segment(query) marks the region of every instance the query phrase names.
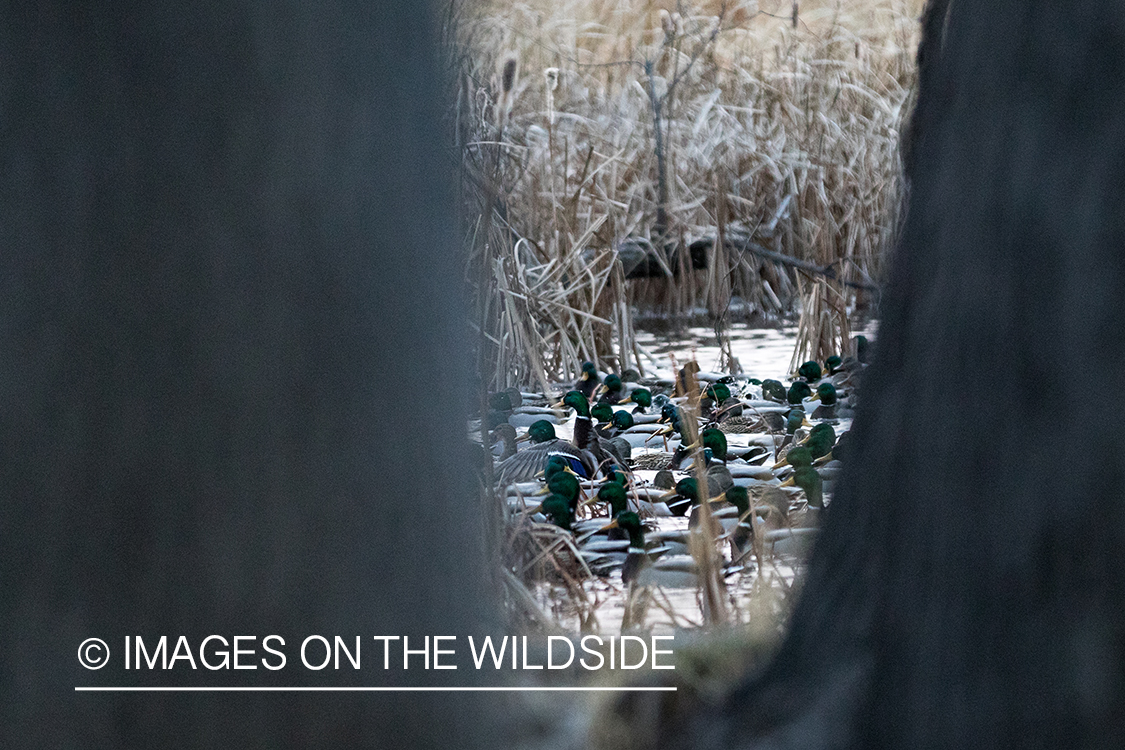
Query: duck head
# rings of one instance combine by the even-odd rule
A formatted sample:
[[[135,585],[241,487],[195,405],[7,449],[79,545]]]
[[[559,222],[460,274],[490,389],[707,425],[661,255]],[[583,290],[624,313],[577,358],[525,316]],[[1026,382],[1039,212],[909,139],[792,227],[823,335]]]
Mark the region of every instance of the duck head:
[[[810,360],[802,364],[798,370],[798,375],[802,377],[808,382],[812,382],[820,379],[822,375],[822,370],[820,365],[815,361]]]
[[[519,442],[530,441],[533,443],[541,443],[556,439],[556,436],[553,424],[546,420],[537,420],[530,425],[527,432],[516,441]]]

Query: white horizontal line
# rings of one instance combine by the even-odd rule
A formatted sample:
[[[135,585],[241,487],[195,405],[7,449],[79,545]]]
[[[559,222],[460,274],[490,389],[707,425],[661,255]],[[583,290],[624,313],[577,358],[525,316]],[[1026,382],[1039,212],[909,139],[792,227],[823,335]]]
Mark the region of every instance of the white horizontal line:
[[[658,692],[676,691],[677,687],[447,687],[435,686],[413,687],[158,687],[87,687],[75,686],[75,692],[526,692],[550,691],[557,692]]]

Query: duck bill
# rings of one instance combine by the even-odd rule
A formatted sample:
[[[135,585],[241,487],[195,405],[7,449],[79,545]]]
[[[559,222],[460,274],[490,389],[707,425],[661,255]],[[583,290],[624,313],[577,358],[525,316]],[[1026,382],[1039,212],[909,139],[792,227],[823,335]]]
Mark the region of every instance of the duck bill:
[[[531,440],[531,436],[529,432],[516,438],[516,443],[526,442]]]
[[[833,455],[830,450],[827,454],[821,457],[814,460],[813,464],[816,466],[822,466],[827,463],[833,460]]]
[[[674,489],[666,492],[657,497],[657,501],[663,501],[678,496],[678,493]]]
[[[619,528],[617,519],[613,519],[610,523],[597,530],[604,531],[612,529]]]
[[[795,477],[791,476],[779,485],[781,487],[789,487],[796,486],[795,481]]]
[[[775,471],[780,468],[790,465],[787,457],[783,457],[783,458],[776,462],[771,468],[771,470]]]
[[[566,405],[563,400],[559,400],[559,401],[553,404],[548,408],[552,409],[567,409]]]
[[[622,399],[617,402],[618,405],[621,405],[629,403],[633,400],[631,396]]]
[[[713,504],[726,501],[725,492],[723,492],[716,496],[709,499],[709,502]]]

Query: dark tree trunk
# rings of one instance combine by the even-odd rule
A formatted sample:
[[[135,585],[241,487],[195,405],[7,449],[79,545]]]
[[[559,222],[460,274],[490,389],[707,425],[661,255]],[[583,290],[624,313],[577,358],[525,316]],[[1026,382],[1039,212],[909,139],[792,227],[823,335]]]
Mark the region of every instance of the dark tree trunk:
[[[488,628],[489,608],[480,527],[464,476],[466,460],[463,319],[448,166],[444,160],[433,20],[422,3],[189,1],[170,3],[31,2],[0,12],[0,441],[0,531],[0,744],[4,747],[396,747],[482,744],[472,702],[452,696],[357,694],[75,694],[78,685],[378,685],[433,681],[433,673],[334,670],[125,672],[123,636],[283,636],[291,665],[306,634],[363,636],[365,653],[373,655],[376,635],[460,635]],[[93,673],[78,666],[75,650],[89,636],[110,644],[111,664]]]
[[[874,364],[867,373],[856,423],[857,456],[845,469],[788,636],[773,664],[730,697],[720,714],[681,716],[687,730],[668,745],[777,748],[1121,748],[1125,738],[1125,402],[1117,391],[1125,354],[1125,5],[1118,3],[954,2],[940,36],[944,48],[923,51],[931,72],[922,79],[909,211],[885,305]]]

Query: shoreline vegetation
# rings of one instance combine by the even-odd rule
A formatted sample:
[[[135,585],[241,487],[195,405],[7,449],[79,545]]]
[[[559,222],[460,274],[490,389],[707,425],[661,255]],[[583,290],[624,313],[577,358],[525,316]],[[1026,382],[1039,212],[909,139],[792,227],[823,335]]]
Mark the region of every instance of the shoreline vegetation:
[[[450,114],[460,160],[460,198],[474,334],[484,391],[514,386],[548,390],[591,360],[607,371],[644,370],[650,363],[636,336],[638,321],[665,326],[706,319],[720,339],[735,321],[770,325],[800,320],[794,363],[848,352],[856,317],[874,313],[887,250],[898,226],[903,189],[899,153],[900,128],[912,105],[920,0],[866,0],[862,2],[675,2],[459,0],[447,6],[446,26],[456,87]]]

